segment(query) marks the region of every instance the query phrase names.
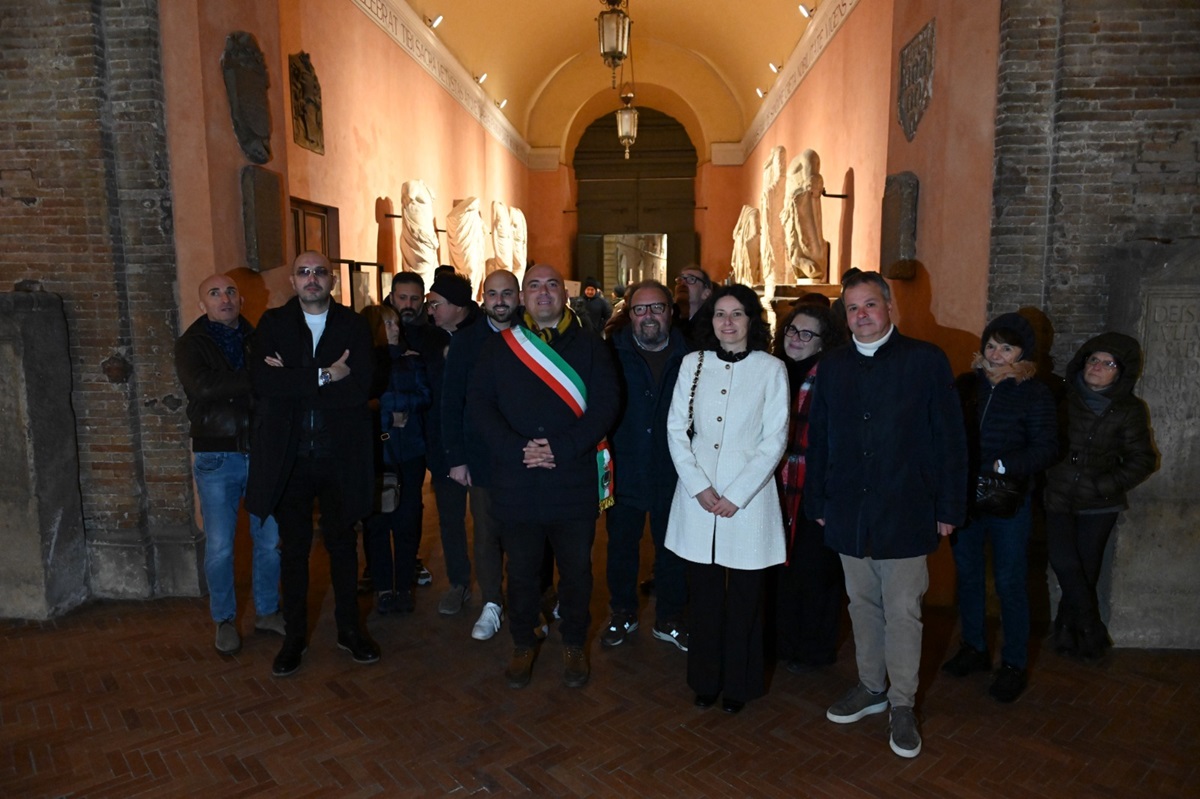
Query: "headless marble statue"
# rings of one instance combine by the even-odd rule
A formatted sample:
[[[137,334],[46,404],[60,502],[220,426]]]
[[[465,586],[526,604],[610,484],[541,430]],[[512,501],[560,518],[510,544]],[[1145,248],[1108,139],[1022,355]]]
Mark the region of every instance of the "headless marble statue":
[[[518,208],[510,208],[510,214],[512,225],[512,256],[510,268],[519,283],[522,279],[528,255],[528,234],[526,218],[522,210]]]
[[[450,252],[450,259],[457,272],[468,277],[474,286],[481,287],[484,279],[486,266],[485,237],[482,218],[479,209],[479,200],[473,196],[457,202],[446,219],[447,236]]]
[[[787,282],[799,278],[808,278],[825,282],[828,272],[827,245],[822,236],[821,196],[824,189],[819,156],[808,148],[790,163],[787,176],[786,198],[780,217],[785,238],[787,257],[791,273]]]
[[[731,263],[734,282],[752,286],[762,282],[761,254],[760,249],[760,214],[758,209],[744,204],[733,232],[734,244]]]
[[[770,152],[764,166],[763,185],[760,201],[760,238],[761,266],[766,297],[774,296],[774,287],[780,282],[792,282],[785,277],[786,263],[786,244],[779,216],[784,204],[786,185],[785,175],[786,161],[786,149],[782,146],[775,146]]]
[[[401,253],[404,270],[419,273],[427,286],[432,284],[434,271],[438,264],[438,240],[434,219],[433,204],[434,196],[421,180],[412,180],[402,183],[401,200],[404,227],[401,242]]]

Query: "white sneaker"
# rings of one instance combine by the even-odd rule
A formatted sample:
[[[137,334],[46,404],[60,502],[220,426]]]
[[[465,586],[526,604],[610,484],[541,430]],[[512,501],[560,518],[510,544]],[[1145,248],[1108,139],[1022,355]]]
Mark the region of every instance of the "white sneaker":
[[[481,641],[490,639],[499,631],[503,620],[503,613],[501,608],[497,603],[487,602],[472,630],[472,638]]]

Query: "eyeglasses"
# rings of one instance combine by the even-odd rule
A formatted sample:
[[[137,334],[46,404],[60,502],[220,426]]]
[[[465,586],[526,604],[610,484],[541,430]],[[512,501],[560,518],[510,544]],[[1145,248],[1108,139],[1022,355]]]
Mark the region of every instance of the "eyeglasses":
[[[430,300],[425,303],[428,310],[435,311],[441,306],[445,304],[443,301],[438,301]]]
[[[324,267],[312,267],[302,266],[295,269],[295,275],[305,278],[313,276],[323,279],[330,276],[330,271]]]
[[[1114,361],[1110,360],[1103,360],[1094,356],[1090,356],[1086,361],[1086,366],[1101,366],[1109,370],[1114,370],[1118,368],[1118,364]]]
[[[641,317],[645,315],[649,312],[656,314],[661,314],[665,312],[667,308],[666,303],[659,302],[657,303],[633,305],[629,307],[634,316]]]
[[[797,338],[802,342],[809,342],[815,337],[821,337],[821,334],[815,332],[807,329],[797,329],[794,325],[790,325],[785,328],[784,333],[787,338]]]
[[[682,282],[686,283],[690,286],[700,284],[707,286],[710,284],[706,277],[687,274],[682,274],[676,278],[676,283]]]

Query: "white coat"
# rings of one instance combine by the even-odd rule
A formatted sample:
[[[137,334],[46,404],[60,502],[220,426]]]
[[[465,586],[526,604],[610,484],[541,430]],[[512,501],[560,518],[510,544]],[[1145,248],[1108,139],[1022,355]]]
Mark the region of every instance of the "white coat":
[[[783,362],[764,352],[752,352],[739,363],[726,363],[709,350],[705,354],[694,400],[694,438],[687,437],[689,399],[700,353],[687,354],[681,365],[668,416],[668,446],[679,477],[670,512],[665,544],[669,549],[688,561],[746,570],[763,569],[786,560],[786,541],[774,475],[785,450],[789,420],[788,382]],[[729,519],[705,511],[694,497],[709,486],[740,509]]]

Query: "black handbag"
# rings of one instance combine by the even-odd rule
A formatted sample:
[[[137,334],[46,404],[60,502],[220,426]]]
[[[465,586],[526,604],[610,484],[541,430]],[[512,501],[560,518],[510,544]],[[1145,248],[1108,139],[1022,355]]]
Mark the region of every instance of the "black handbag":
[[[693,439],[695,435],[694,416],[694,405],[695,395],[702,367],[704,356],[704,351],[700,350],[698,360],[689,398],[688,415],[688,425],[686,433],[689,440]]]
[[[1010,518],[1015,515],[1022,505],[1026,492],[1026,481],[995,474],[981,475],[977,477],[973,507],[974,512],[978,514],[986,514],[1003,518]]]

